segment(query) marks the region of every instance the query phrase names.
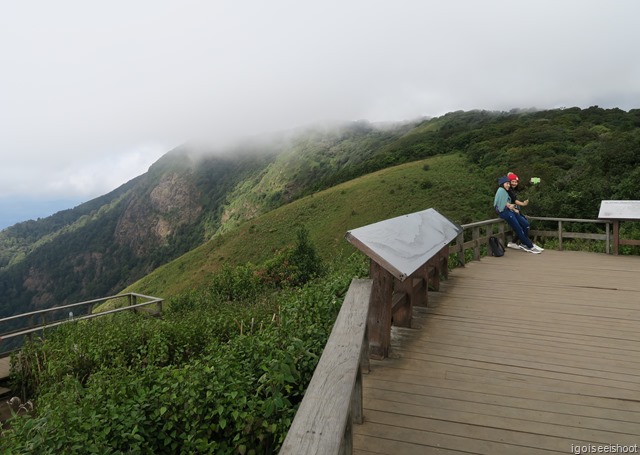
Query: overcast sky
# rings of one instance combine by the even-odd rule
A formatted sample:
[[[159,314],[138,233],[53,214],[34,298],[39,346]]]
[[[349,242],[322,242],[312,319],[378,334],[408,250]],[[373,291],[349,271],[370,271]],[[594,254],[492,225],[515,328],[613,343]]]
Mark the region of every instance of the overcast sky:
[[[618,107],[625,110],[640,107],[640,2],[635,0],[403,0],[213,1],[113,0],[101,2],[58,0],[0,0],[0,200],[59,199],[90,200],[141,174],[164,153],[187,140],[205,137],[224,142],[236,136],[282,130],[327,120],[391,121],[441,115],[454,110],[575,107]]]

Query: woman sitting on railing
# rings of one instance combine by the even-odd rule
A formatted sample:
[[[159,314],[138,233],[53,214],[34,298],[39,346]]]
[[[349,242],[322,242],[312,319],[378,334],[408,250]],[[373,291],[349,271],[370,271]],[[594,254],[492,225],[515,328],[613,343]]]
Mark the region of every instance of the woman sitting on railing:
[[[520,248],[525,251],[537,254],[541,253],[540,249],[536,248],[525,232],[514,212],[517,208],[514,202],[512,202],[508,192],[511,184],[510,180],[507,176],[503,176],[498,181],[499,185],[494,198],[494,207],[500,218],[504,219],[514,231],[520,240],[521,242]]]
[[[518,176],[514,173],[511,172],[506,175],[510,181],[510,187],[507,191],[512,202],[514,202],[516,206],[516,210],[513,211],[519,224],[521,225],[526,236],[529,237],[530,224],[526,216],[522,212],[522,208],[528,206],[529,200],[522,201],[518,200],[517,195],[519,180]],[[512,242],[507,242],[507,247],[516,249],[520,249],[520,241],[514,231],[512,238]],[[534,243],[533,242],[534,249],[541,251],[545,249]]]

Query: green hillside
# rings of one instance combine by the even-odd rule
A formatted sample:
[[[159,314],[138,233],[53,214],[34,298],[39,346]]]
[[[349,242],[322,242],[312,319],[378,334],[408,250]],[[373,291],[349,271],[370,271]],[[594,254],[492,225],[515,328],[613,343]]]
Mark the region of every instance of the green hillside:
[[[482,214],[489,203],[476,205],[475,198],[492,192],[494,179],[510,170],[521,175],[523,195],[531,200],[527,215],[572,218],[596,218],[601,199],[637,199],[640,174],[640,108],[626,111],[593,107],[586,109],[573,108],[537,111],[490,112],[486,111],[452,112],[440,117],[380,126],[363,122],[309,128],[252,139],[222,149],[186,144],[167,153],[143,175],[107,195],[42,220],[21,223],[0,232],[0,316],[112,294],[140,280],[159,267],[205,244],[221,248],[199,260],[194,272],[200,279],[227,259],[235,262],[260,261],[293,239],[290,223],[306,224],[322,250],[342,244],[344,229],[394,215],[433,205],[467,222]],[[373,199],[359,198],[347,183],[329,203],[318,192],[385,169],[430,158],[451,155],[463,157],[447,171],[417,172],[416,176],[369,180],[364,193]],[[315,200],[305,202],[293,219],[278,211],[258,222],[256,218],[312,194]],[[163,290],[172,287],[149,278],[144,288]],[[481,168],[479,186],[468,183],[473,170]],[[627,237],[640,236],[640,228],[625,226]],[[231,246],[244,234],[254,245]],[[527,182],[534,175],[543,183],[527,188]],[[344,224],[326,227],[335,214]],[[470,207],[466,212],[460,209],[469,199]],[[438,180],[448,176],[452,186]],[[286,219],[280,226],[276,216]],[[184,268],[191,265],[179,260]]]
[[[328,259],[355,250],[342,238],[348,230],[389,218],[430,208],[434,208],[459,224],[491,216],[490,207],[494,189],[491,178],[460,155],[452,154],[404,164],[367,175],[300,199],[243,224],[234,230],[215,237],[205,244],[158,269],[125,290],[169,298],[184,290],[197,287],[226,262],[235,265],[249,262],[258,263],[267,259],[280,249],[295,241],[295,227],[305,225],[321,256]]]
[[[368,274],[366,259],[343,239],[348,230],[407,213],[433,208],[460,224],[496,216],[491,208],[497,177],[511,170],[520,174],[525,195],[530,199],[529,216],[595,218],[601,199],[636,199],[640,174],[640,111],[605,110],[596,107],[538,112],[462,112],[382,131],[360,123],[338,131],[311,131],[282,141],[265,150],[257,143],[250,153],[195,157],[187,148],[167,155],[118,202],[109,196],[108,204],[98,204],[90,227],[79,226],[67,238],[45,224],[23,225],[3,241],[14,248],[2,259],[8,265],[23,251],[27,257],[19,262],[29,279],[0,280],[0,291],[19,290],[22,281],[39,290],[37,259],[43,257],[65,274],[61,284],[73,283],[73,275],[58,265],[81,266],[60,253],[94,242],[80,257],[101,260],[93,275],[80,274],[93,292],[95,284],[113,283],[105,272],[115,260],[118,273],[136,280],[128,268],[137,262],[113,253],[150,252],[149,267],[165,263],[127,289],[168,299],[162,319],[141,313],[113,315],[78,324],[67,324],[22,349],[12,381],[14,389],[36,402],[36,414],[13,420],[0,439],[0,452],[9,453],[167,453],[277,453],[313,373],[351,279]],[[29,254],[29,244],[43,238],[52,248],[39,247]],[[163,233],[160,247],[145,241],[155,233]],[[640,239],[640,230],[632,227],[624,236]],[[536,186],[525,183],[534,175],[542,180]],[[100,216],[101,207],[115,207]],[[106,235],[109,228],[119,235]]]

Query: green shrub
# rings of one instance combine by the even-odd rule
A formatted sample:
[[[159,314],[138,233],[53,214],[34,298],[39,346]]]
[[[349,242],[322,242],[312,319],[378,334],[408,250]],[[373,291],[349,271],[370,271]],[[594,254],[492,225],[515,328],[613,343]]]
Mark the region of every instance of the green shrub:
[[[271,290],[271,296],[252,302],[219,300],[210,289],[192,290],[173,301],[161,320],[138,314],[120,314],[67,325],[45,333],[45,339],[28,344],[16,361],[24,367],[14,372],[14,377],[35,401],[36,414],[13,418],[0,439],[0,453],[173,454],[177,453],[224,454],[276,454],[283,441],[324,347],[351,279],[367,273],[367,264],[362,255],[357,254],[331,265],[320,278],[311,279],[305,286]],[[244,275],[245,269],[230,272]]]
[[[263,266],[255,272],[261,282],[269,286],[280,288],[296,286],[300,286],[321,275],[324,269],[320,258],[315,248],[309,238],[308,231],[304,228],[299,228],[297,232],[297,241],[294,247],[283,250],[271,259],[265,262]]]

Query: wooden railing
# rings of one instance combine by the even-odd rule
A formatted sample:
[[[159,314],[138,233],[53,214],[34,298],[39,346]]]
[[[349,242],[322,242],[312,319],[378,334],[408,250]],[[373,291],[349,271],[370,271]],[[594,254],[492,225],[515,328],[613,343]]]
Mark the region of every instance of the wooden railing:
[[[614,221],[604,220],[578,219],[561,218],[537,217],[528,217],[533,220],[557,222],[557,231],[530,230],[530,235],[533,236],[557,238],[559,243],[558,249],[563,250],[563,239],[573,238],[582,239],[600,240],[605,241],[605,251],[608,255],[611,251],[611,246],[612,236],[611,227]],[[564,230],[564,223],[576,223],[605,224],[605,234],[594,233],[572,232]]]
[[[529,220],[557,223],[557,230],[546,230],[532,229],[529,234],[533,237],[552,238],[558,239],[559,250],[563,250],[563,239],[585,239],[605,241],[605,250],[607,254],[611,252],[611,229],[612,221],[602,220],[538,217],[528,217]],[[506,244],[506,233],[510,231],[509,227],[501,218],[497,218],[463,225],[463,232],[459,234],[454,244],[450,245],[450,254],[456,254],[460,265],[465,265],[465,254],[466,250],[472,250],[472,260],[479,260],[481,256],[481,246],[488,245],[489,237],[494,236],[498,237]],[[573,232],[566,230],[566,223],[605,224],[605,233],[595,233]],[[469,230],[471,234],[469,239]]]
[[[368,341],[366,330],[372,284],[372,280],[353,280],[313,376],[279,453],[283,455],[311,455],[348,454],[352,453],[352,423],[362,423],[362,373],[369,371]]]
[[[163,299],[135,293],[127,293],[117,295],[39,310],[16,315],[0,319],[0,331],[3,324],[22,327],[0,334],[0,338],[2,342],[27,335],[73,321],[83,320],[98,317],[123,311],[135,311],[140,308],[152,305],[157,306],[153,314],[160,315],[162,311]],[[94,307],[108,301],[117,299],[124,300],[125,305],[118,308],[92,313]],[[0,348],[0,357],[6,356],[9,351],[4,348]],[[62,318],[52,319],[62,312],[66,313]],[[73,310],[79,310],[85,314],[74,315]],[[138,298],[145,301],[139,303]]]

